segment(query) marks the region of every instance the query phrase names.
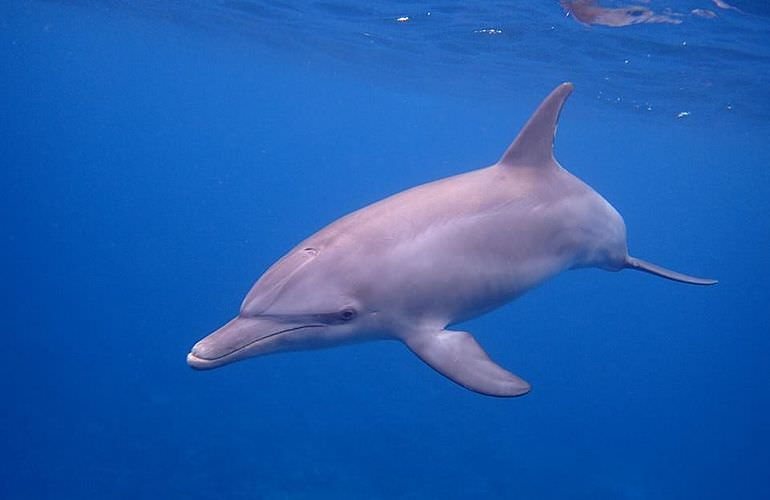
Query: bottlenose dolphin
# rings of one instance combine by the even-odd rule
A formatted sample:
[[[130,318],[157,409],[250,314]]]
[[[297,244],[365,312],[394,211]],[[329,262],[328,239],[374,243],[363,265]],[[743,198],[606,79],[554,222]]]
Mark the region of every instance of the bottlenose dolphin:
[[[717,281],[687,276],[628,256],[625,224],[620,214],[598,193],[559,165],[552,153],[554,134],[561,108],[574,87],[564,82],[543,101],[499,161],[495,165],[411,188],[347,215],[303,241],[266,271],[245,297],[238,316],[194,345],[186,360],[195,369],[209,369],[254,356],[283,351],[328,347],[355,341],[382,339],[398,339],[436,371],[466,388],[487,395],[505,397],[524,395],[531,389],[528,383],[494,363],[470,333],[446,328],[499,307],[565,269],[594,267],[612,271],[635,269],[687,284],[710,285]]]

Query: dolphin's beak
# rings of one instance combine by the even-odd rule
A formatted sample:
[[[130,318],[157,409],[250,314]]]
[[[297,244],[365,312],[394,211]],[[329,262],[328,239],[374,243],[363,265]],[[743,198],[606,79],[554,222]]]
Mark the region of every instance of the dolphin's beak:
[[[251,318],[237,317],[232,320],[194,345],[187,357],[187,364],[193,368],[201,370],[214,368],[256,355],[275,351],[277,337],[288,335],[298,330],[323,326],[322,325],[287,323],[268,318]],[[273,342],[267,341],[274,338]]]

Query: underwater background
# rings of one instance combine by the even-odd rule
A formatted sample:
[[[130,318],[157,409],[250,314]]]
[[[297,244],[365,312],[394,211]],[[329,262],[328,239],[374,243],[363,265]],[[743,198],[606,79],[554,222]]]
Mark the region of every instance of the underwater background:
[[[555,1],[532,2],[184,1],[8,1],[0,5],[0,139],[3,290],[0,434],[0,499],[279,499],[284,498],[767,499],[770,490],[770,3],[743,1],[722,7],[709,0],[639,2],[667,20],[617,26],[586,22]],[[497,361],[533,384],[533,391],[523,398],[497,399],[473,394],[439,376],[396,341],[258,358],[209,372],[193,372],[184,361],[191,346],[237,313],[241,299],[263,271],[301,239],[356,208],[417,184],[494,163],[543,97],[562,81],[575,82],[575,92],[563,111],[555,147],[558,161],[605,196],[626,218],[631,254],[683,272],[720,279],[716,287],[690,287],[637,272],[568,271],[510,304],[464,325]]]

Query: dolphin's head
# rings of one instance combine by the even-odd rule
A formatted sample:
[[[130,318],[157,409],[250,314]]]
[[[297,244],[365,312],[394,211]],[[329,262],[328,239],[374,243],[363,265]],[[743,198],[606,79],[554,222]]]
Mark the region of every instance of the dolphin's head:
[[[376,311],[371,311],[362,300],[360,290],[356,287],[355,276],[340,258],[333,255],[321,255],[319,248],[300,246],[281,259],[261,277],[246,296],[238,316],[194,345],[187,359],[189,366],[198,369],[210,369],[247,358],[276,352],[329,347],[375,336],[377,332]]]

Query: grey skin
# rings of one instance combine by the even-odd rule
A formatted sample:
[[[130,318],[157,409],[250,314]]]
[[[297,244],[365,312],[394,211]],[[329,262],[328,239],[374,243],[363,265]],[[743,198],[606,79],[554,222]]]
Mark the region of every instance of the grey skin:
[[[238,316],[194,345],[186,361],[195,369],[210,369],[251,357],[284,351],[313,349],[366,340],[393,339],[401,341],[430,367],[463,387],[487,395],[505,397],[524,395],[531,389],[528,383],[494,363],[470,333],[446,329],[450,325],[468,320],[503,305],[564,270],[591,267],[614,271],[631,268],[689,284],[710,285],[717,281],[686,276],[628,256],[625,224],[619,213],[593,189],[561,167],[553,157],[552,145],[559,112],[574,86],[564,82],[543,101],[500,160],[492,166],[414,187],[347,215],[303,241],[272,266],[254,285],[244,300]]]

